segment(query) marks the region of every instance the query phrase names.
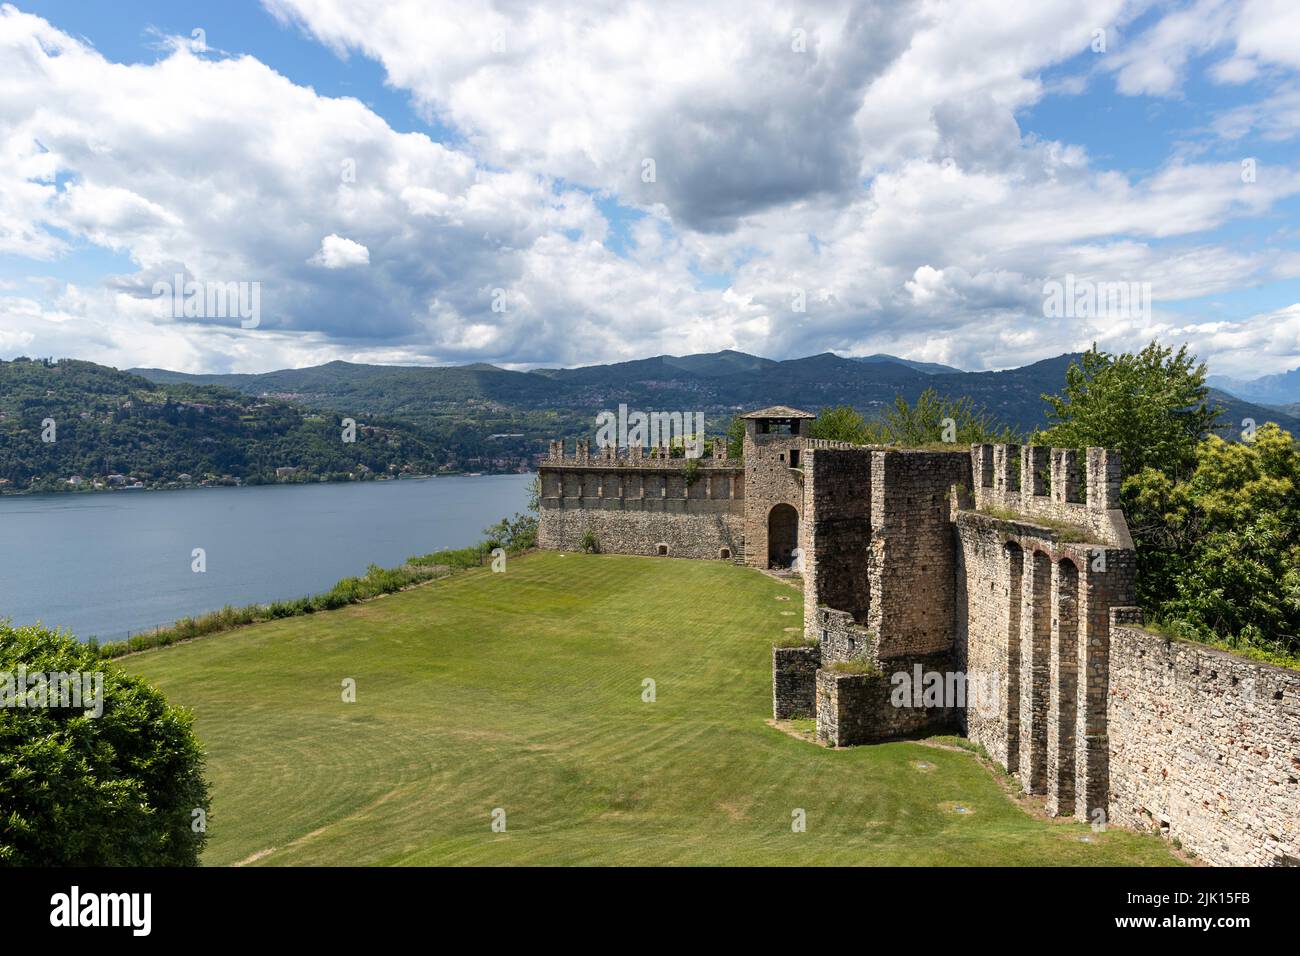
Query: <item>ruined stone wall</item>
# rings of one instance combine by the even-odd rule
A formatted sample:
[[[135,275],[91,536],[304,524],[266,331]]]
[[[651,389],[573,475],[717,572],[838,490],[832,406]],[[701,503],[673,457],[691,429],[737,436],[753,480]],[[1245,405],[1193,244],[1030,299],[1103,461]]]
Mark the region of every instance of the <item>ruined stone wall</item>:
[[[1157,635],[1123,622],[1121,613],[1109,637],[1110,690],[1108,703],[1110,796],[1109,820],[1117,825],[1160,832],[1214,865],[1300,865],[1300,673],[1241,658],[1222,651]]]
[[[1008,548],[1000,528],[994,523],[969,520],[958,523],[959,554],[959,580],[965,598],[956,642],[963,671],[997,674],[1004,704],[996,715],[972,711],[964,714],[964,731],[971,740],[982,745],[993,760],[1006,768],[1019,768],[1020,622],[1024,554],[1020,547]]]
[[[911,656],[952,651],[955,614],[956,559],[949,500],[952,485],[970,482],[971,459],[967,453],[882,450],[872,452],[871,477],[871,545],[867,628],[878,635],[880,658]]]
[[[815,646],[799,647],[773,647],[773,714],[775,719],[805,718],[815,716],[816,673],[820,665],[820,649]]]
[[[831,608],[846,612],[854,620],[865,621],[870,596],[869,571],[871,551],[871,465],[873,452],[868,448],[848,449],[810,449],[804,463],[804,498],[800,545],[803,557],[805,632],[810,639],[817,639],[815,619],[819,608]]]
[[[966,732],[1019,779],[1024,791],[1044,795],[1048,812],[1090,820],[1107,805],[1108,759],[1106,699],[1111,608],[1132,605],[1136,559],[1122,513],[1108,506],[1118,492],[1118,453],[1091,448],[1087,457],[1088,501],[1074,501],[1079,483],[1073,456],[1060,449],[973,446],[974,493],[955,500],[959,571],[955,655],[972,678],[994,674],[1004,695],[995,711],[965,713]],[[1016,486],[1023,476],[1039,484],[1022,497]],[[1055,497],[1035,493],[1047,487],[1055,489]]]
[[[823,742],[838,747],[954,732],[958,725],[957,709],[941,704],[929,706],[915,696],[903,706],[896,706],[895,674],[903,674],[911,681],[914,668],[919,666],[922,673],[952,673],[951,655],[941,654],[908,659],[894,658],[894,669],[869,673],[844,673],[825,666],[816,672],[817,738]]]
[[[808,640],[816,640],[821,650],[821,659],[824,664],[861,660],[878,664],[876,636],[864,626],[856,622],[850,613],[823,607],[815,608],[812,625],[804,630]]]

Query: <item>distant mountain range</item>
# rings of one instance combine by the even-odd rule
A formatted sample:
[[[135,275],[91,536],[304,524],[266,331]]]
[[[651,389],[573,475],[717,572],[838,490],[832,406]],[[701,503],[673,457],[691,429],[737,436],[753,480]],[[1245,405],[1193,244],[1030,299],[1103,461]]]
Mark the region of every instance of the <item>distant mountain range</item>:
[[[781,362],[732,350],[683,356],[662,356],[611,364],[514,372],[485,364],[449,367],[382,366],[335,362],[316,367],[259,374],[193,375],[154,369],[131,370],[155,382],[219,385],[253,396],[272,396],[343,414],[378,415],[444,427],[482,425],[491,418],[493,431],[525,432],[526,441],[590,432],[595,413],[624,403],[634,410],[703,410],[711,428],[721,430],[735,412],[774,403],[812,410],[847,403],[871,418],[901,395],[911,402],[929,387],[952,399],[967,396],[1001,422],[1027,432],[1047,424],[1042,394],[1062,391],[1066,369],[1079,355],[1065,354],[1016,369],[990,372],[967,372],[932,363],[913,362],[886,355],[846,358],[828,352]],[[1274,420],[1300,434],[1300,418],[1216,391],[1215,397],[1225,408],[1224,425],[1238,428],[1241,419]]]
[[[948,398],[968,397],[998,421],[1027,434],[1047,424],[1042,394],[1062,391],[1067,368],[1079,356],[1067,354],[1006,371],[969,372],[882,355],[848,358],[826,353],[781,362],[731,350],[684,356],[663,356],[606,365],[514,371],[483,364],[449,367],[376,366],[343,362],[260,374],[188,374],[159,369],[117,370],[78,360],[0,362],[0,490],[50,490],[141,482],[145,487],[233,480],[252,482],[361,479],[438,472],[519,471],[546,449],[546,439],[592,434],[597,413],[625,404],[639,411],[703,411],[709,431],[721,434],[735,413],[775,403],[815,411],[826,406],[852,405],[871,418],[901,395],[911,403],[929,387]],[[1300,408],[1271,408],[1216,391],[1211,394],[1225,407],[1220,426],[1234,434],[1245,418],[1275,422],[1300,435]],[[356,420],[358,439],[351,445],[339,441],[346,419]],[[41,439],[46,419],[57,422],[57,443]]]
[[[1224,376],[1208,376],[1207,384],[1244,400],[1291,410],[1291,414],[1296,414],[1300,406],[1300,367],[1283,373],[1273,374],[1247,380],[1232,378]]]
[[[877,353],[869,356],[859,357],[854,360],[868,363],[875,362],[892,362],[904,365],[915,370],[932,374],[951,373],[958,373],[964,370],[949,366],[935,363],[915,361],[881,353]]]

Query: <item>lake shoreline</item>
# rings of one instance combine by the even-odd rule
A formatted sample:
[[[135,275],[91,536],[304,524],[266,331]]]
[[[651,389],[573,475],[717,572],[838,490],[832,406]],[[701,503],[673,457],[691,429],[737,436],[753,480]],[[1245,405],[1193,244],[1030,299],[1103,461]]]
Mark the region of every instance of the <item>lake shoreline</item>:
[[[170,483],[162,485],[144,485],[136,486],[47,488],[14,490],[0,490],[0,499],[46,495],[57,496],[130,492],[142,492],[197,490],[209,490],[217,488],[258,488],[326,485],[352,485],[420,481],[445,478],[485,478],[527,475],[537,475],[536,470],[524,472],[454,472],[386,477],[338,479],[321,478],[299,481],[265,482],[248,483],[241,479],[228,483],[221,482],[203,483]]]
[[[0,497],[0,529],[15,546],[0,550],[0,615],[22,625],[38,621],[105,644],[218,610],[273,603],[319,592],[342,580],[365,575],[370,565],[394,569],[413,556],[476,545],[490,525],[527,510],[533,474],[503,474],[474,476],[437,476],[440,480],[287,483],[245,486],[235,495],[230,486],[202,487],[207,494],[96,495],[35,493]],[[196,488],[147,489],[182,493]]]

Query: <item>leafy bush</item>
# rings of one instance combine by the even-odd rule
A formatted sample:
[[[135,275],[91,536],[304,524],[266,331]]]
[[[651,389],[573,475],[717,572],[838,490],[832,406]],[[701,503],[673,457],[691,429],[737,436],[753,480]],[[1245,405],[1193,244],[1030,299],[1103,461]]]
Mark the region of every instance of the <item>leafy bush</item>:
[[[580,548],[586,553],[599,553],[599,542],[593,530],[589,528],[583,534],[579,541]]]
[[[15,628],[0,620],[0,675],[9,675],[8,688],[20,666],[28,673],[67,673],[102,675],[102,712],[97,718],[80,709],[41,707],[0,707],[0,864],[16,866],[149,866],[196,865],[206,840],[205,828],[194,827],[196,809],[206,817],[210,802],[202,771],[202,756],[189,713],[170,705],[152,685],[100,660],[95,649],[40,626]]]
[[[1270,422],[1258,430],[1252,443],[1228,443],[1213,435],[1195,448],[1193,472],[1180,481],[1150,467],[1127,479],[1124,486],[1135,537],[1148,553],[1140,564],[1139,599],[1152,618],[1180,635],[1291,656],[1300,655],[1300,447],[1290,434]]]

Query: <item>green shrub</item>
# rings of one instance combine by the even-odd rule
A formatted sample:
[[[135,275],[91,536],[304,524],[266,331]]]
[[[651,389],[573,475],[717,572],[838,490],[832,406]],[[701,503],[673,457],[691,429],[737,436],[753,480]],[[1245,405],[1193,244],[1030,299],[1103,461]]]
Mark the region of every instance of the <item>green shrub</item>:
[[[10,673],[23,666],[28,674],[61,672],[92,676],[93,683],[102,680],[102,713],[93,717],[83,709],[0,706],[0,866],[151,866],[196,865],[206,840],[206,828],[194,828],[195,810],[206,816],[209,806],[208,788],[202,774],[202,751],[192,729],[192,714],[170,705],[155,687],[102,661],[96,649],[39,626],[15,628],[0,620],[0,673]]]

